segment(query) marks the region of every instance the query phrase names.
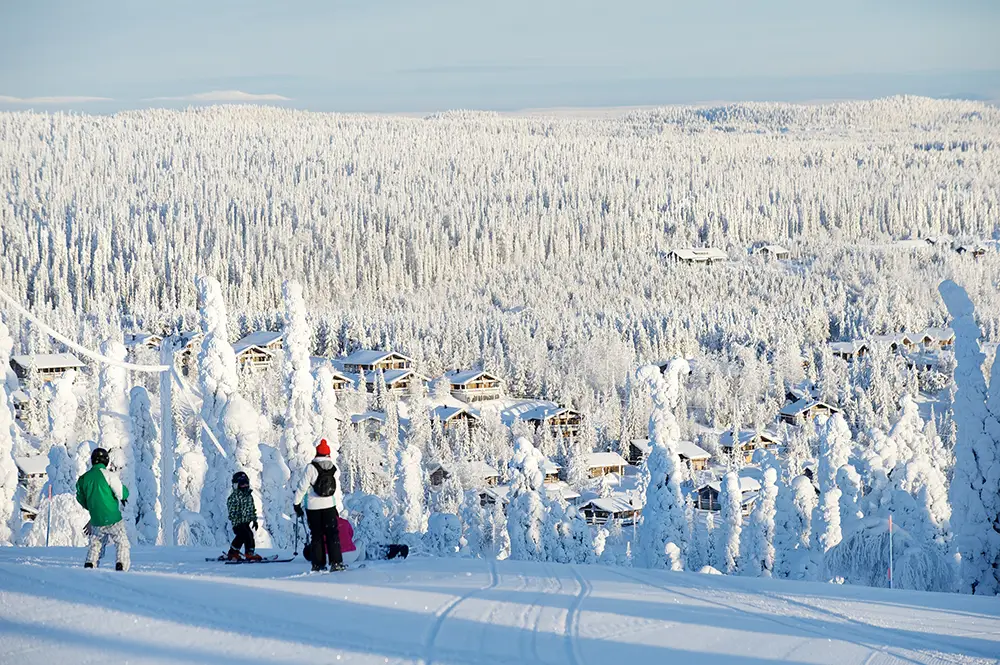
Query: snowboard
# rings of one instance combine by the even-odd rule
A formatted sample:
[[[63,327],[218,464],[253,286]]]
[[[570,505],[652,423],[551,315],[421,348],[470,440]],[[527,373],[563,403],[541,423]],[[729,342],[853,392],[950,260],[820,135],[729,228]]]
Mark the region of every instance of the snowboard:
[[[272,555],[267,557],[263,557],[260,561],[249,561],[243,558],[235,560],[228,560],[227,555],[224,554],[217,557],[211,558],[212,557],[206,558],[206,562],[222,562],[228,564],[260,563],[283,562],[290,562],[294,560],[293,558],[288,558],[282,559],[278,557],[281,555]]]

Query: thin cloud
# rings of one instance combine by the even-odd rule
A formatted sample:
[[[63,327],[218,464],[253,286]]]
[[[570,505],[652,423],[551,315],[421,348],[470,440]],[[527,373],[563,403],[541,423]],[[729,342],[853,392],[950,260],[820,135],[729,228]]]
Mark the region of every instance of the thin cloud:
[[[111,98],[103,97],[79,96],[44,96],[23,98],[11,96],[6,96],[0,95],[0,104],[68,104],[113,101]]]
[[[223,91],[213,91],[182,96],[155,97],[146,101],[177,101],[200,102],[247,102],[270,101],[292,101],[288,97],[271,93],[260,94],[250,93],[238,90],[225,90]]]

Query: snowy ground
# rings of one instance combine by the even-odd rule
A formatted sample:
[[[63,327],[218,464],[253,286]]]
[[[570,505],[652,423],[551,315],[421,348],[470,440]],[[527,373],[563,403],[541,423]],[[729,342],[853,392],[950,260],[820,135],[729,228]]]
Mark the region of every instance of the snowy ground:
[[[412,559],[402,563],[381,563],[339,574],[306,575],[303,563],[233,566],[204,562],[205,551],[182,548],[137,550],[132,573],[80,568],[82,549],[0,549],[0,664],[87,663],[331,663],[549,663],[553,664],[726,663],[753,665],[773,662],[851,664],[996,662],[1000,654],[1000,603],[997,599],[604,567],[473,560]]]

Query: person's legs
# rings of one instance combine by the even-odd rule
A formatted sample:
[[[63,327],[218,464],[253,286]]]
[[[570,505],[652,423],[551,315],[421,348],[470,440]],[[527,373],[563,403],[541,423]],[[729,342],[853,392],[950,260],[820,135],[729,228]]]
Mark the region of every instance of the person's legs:
[[[324,511],[320,510],[307,510],[306,513],[312,541],[312,564],[313,570],[318,570],[324,568],[326,564],[326,549],[324,541]]]
[[[252,530],[249,524],[234,525],[233,530],[235,537],[231,543],[231,549],[237,551],[245,547],[248,554],[252,552],[254,548],[254,540]]]
[[[244,540],[245,554],[249,557],[255,553],[255,537],[251,526],[248,523],[247,525],[243,525],[245,529]]]
[[[339,538],[338,515],[338,510],[334,507],[324,511],[324,526],[326,542],[326,547],[331,565],[337,565],[343,563],[342,555]]]
[[[103,548],[103,538],[102,527],[91,526],[91,528],[86,559],[86,564],[92,567],[96,567],[99,561]]]
[[[117,555],[117,562],[122,565],[123,570],[127,571],[130,567],[130,545],[123,519],[116,523],[107,527],[109,536],[115,546]]]

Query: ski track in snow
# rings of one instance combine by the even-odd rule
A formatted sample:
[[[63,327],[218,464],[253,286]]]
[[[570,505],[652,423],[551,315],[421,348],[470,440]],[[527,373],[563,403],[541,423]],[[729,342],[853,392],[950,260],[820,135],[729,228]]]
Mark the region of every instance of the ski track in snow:
[[[42,665],[53,663],[214,663],[235,660],[244,665],[311,662],[402,663],[428,665],[541,663],[547,665],[595,665],[606,663],[718,662],[751,665],[785,662],[859,665],[996,663],[1000,650],[1000,607],[989,599],[598,566],[463,559],[425,559],[380,563],[345,573],[303,576],[295,563],[258,567],[192,563],[203,555],[186,549],[140,551],[133,573],[78,570],[80,553],[69,547],[25,556],[16,550],[0,551],[0,663]]]

